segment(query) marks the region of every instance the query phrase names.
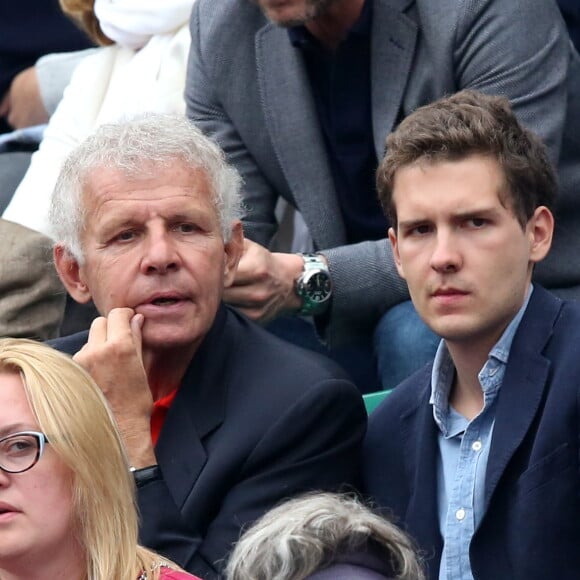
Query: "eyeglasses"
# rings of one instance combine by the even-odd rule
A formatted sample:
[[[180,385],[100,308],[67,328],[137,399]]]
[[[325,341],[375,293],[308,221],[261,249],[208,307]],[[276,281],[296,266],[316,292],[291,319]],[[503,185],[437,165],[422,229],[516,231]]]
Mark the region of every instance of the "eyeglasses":
[[[48,442],[47,436],[40,432],[30,431],[26,431],[11,434],[0,439],[0,469],[5,472],[12,473],[22,473],[32,468],[38,461],[43,453],[45,446]]]

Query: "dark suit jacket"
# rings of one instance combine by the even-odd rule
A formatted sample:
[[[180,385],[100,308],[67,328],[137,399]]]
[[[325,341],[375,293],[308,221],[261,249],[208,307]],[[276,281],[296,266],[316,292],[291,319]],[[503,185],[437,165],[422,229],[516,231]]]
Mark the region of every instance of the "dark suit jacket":
[[[557,0],[559,6],[565,21],[568,28],[568,31],[572,40],[575,45],[576,49],[580,51],[580,2],[577,0]]]
[[[255,519],[281,500],[306,490],[339,488],[342,484],[355,484],[360,448],[366,425],[365,411],[360,393],[331,362],[279,340],[230,309],[221,306],[213,326],[191,363],[170,409],[155,449],[163,480],[146,485],[138,490],[138,501],[141,514],[141,541],[171,558],[190,571],[208,580],[217,576],[232,545],[238,538],[241,527]],[[78,351],[86,340],[86,332],[56,341],[52,344],[69,354]]]
[[[485,481],[485,514],[472,539],[469,551],[475,580],[516,580],[577,579],[580,575],[579,443],[580,353],[580,304],[559,300],[537,285],[513,342],[503,383],[498,396],[495,423]],[[372,415],[364,448],[364,489],[387,511],[391,511],[417,541],[427,558],[431,578],[437,580],[442,546],[438,520],[436,480],[438,451],[437,429],[429,402],[431,369],[429,365],[402,384]]]

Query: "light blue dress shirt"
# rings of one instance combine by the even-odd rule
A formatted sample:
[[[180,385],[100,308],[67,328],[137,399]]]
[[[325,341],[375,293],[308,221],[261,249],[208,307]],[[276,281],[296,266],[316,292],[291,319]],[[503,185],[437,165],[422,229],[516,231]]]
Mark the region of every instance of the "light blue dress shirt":
[[[470,541],[484,514],[485,477],[495,418],[495,404],[505,372],[512,342],[529,301],[533,288],[532,286],[524,303],[491,351],[485,364],[478,375],[484,397],[484,405],[479,414],[470,421],[449,405],[449,397],[455,374],[455,367],[443,340],[438,347],[432,373],[432,389],[430,402],[433,406],[434,419],[439,429],[438,443],[439,449],[437,484],[439,523],[444,542],[440,568],[439,580],[473,580],[469,556]]]

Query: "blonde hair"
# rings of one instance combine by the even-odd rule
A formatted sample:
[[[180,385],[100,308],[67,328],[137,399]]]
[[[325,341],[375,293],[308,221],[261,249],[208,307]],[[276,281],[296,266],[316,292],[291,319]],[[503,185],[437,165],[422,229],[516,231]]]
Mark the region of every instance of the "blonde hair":
[[[311,493],[285,502],[265,514],[244,534],[233,550],[226,571],[227,580],[302,580],[310,575],[335,563],[340,555],[360,551],[372,546],[390,563],[397,580],[422,580],[424,575],[411,541],[407,535],[386,519],[372,511],[353,496],[328,493]]]
[[[89,375],[69,357],[45,345],[24,339],[0,339],[0,373],[12,373],[20,375],[33,413],[42,432],[48,435],[51,447],[72,473],[74,526],[79,542],[84,549],[87,565],[86,580],[134,580],[145,570],[148,580],[158,580],[160,556],[137,545],[138,523],[133,479],[128,469],[128,463],[120,437],[103,395]],[[171,567],[179,568],[169,561]]]

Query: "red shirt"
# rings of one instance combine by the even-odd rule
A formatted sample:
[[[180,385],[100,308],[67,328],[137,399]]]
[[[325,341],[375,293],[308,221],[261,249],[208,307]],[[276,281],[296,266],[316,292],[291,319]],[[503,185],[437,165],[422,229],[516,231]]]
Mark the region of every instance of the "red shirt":
[[[177,393],[177,388],[170,393],[155,402],[151,418],[151,436],[154,447],[155,446],[169,409]]]

